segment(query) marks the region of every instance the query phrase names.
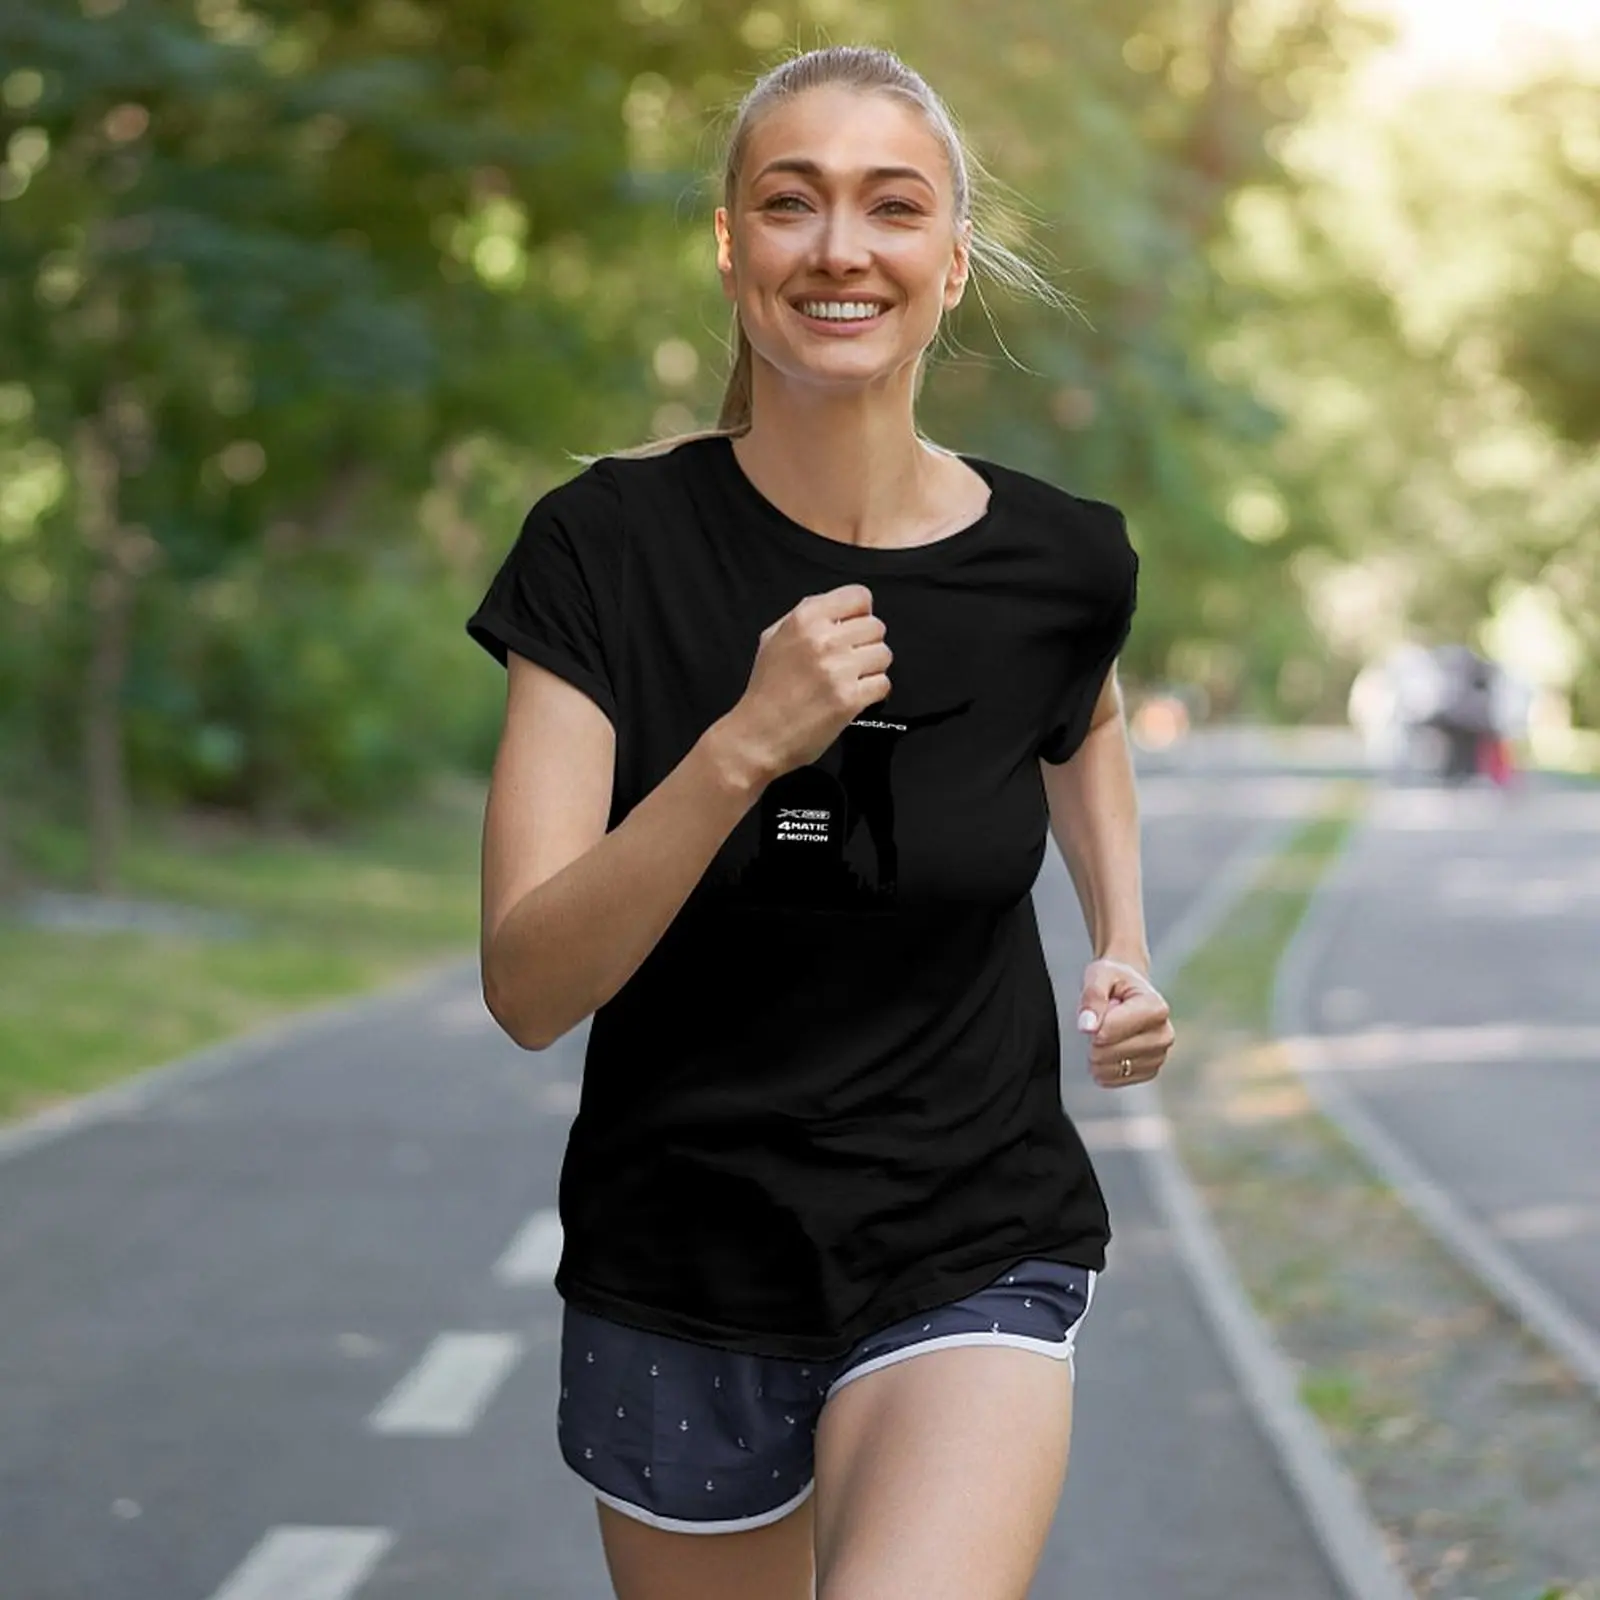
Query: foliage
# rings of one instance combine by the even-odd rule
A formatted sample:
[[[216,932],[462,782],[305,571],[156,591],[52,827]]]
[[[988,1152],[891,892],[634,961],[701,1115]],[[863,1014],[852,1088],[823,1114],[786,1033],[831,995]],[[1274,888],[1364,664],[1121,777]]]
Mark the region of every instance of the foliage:
[[[1218,710],[1337,715],[1349,675],[1378,638],[1347,615],[1450,633],[1472,629],[1513,579],[1558,593],[1582,644],[1577,703],[1596,715],[1594,473],[1583,466],[1600,424],[1594,88],[1576,70],[1494,104],[1466,90],[1378,129],[1340,97],[1375,32],[1345,0],[1103,0],[1090,8],[995,0],[979,14],[946,0],[618,0],[384,0],[362,7],[266,0],[12,0],[0,20],[0,624],[0,783],[44,791],[114,751],[138,798],[320,820],[400,801],[436,766],[486,762],[498,714],[498,688],[460,626],[531,497],[588,452],[709,421],[719,397],[728,316],[711,267],[709,220],[717,134],[758,70],[794,47],[845,39],[893,44],[946,95],[994,181],[992,230],[1043,255],[1082,316],[985,290],[955,319],[922,401],[929,432],[1125,505],[1147,565],[1129,675],[1200,680]]]
[[[1296,192],[1245,191],[1235,198],[1236,236],[1222,265],[1229,274],[1277,289],[1281,301],[1247,317],[1222,343],[1229,364],[1251,372],[1291,423],[1277,448],[1278,481],[1315,512],[1327,536],[1303,557],[1300,572],[1334,656],[1351,668],[1402,639],[1486,641],[1495,620],[1533,598],[1563,637],[1522,638],[1520,668],[1568,695],[1580,721],[1600,717],[1600,634],[1591,597],[1600,589],[1600,417],[1592,349],[1600,322],[1600,71],[1571,61],[1565,77],[1498,92],[1447,81],[1417,92],[1384,116],[1339,105],[1300,131],[1285,154]]]

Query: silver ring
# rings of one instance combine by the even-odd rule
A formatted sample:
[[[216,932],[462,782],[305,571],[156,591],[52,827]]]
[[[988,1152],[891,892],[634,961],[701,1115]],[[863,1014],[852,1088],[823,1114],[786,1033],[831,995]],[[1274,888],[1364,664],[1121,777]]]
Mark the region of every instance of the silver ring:
[[[1124,1080],[1132,1074],[1133,1063],[1131,1058],[1123,1058],[1120,1062],[1120,1075]]]

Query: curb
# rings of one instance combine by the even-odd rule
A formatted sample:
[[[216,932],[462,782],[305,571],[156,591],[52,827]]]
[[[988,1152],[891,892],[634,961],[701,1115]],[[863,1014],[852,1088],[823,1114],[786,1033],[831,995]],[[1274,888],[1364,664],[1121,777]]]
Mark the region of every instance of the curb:
[[[1339,856],[1322,881],[1279,966],[1273,999],[1273,1028],[1317,1108],[1335,1124],[1370,1167],[1394,1190],[1418,1221],[1530,1332],[1566,1362],[1596,1397],[1600,1399],[1600,1338],[1554,1293],[1535,1278],[1393,1139],[1344,1086],[1337,1072],[1324,1070],[1322,1048],[1310,1014],[1313,974],[1331,945],[1336,927],[1354,900],[1348,891],[1354,876],[1357,844],[1370,823],[1370,804],[1347,834]]]
[[[477,966],[477,956],[445,958],[388,987],[347,996],[298,1011],[62,1103],[46,1108],[0,1128],[0,1164],[93,1124],[131,1117],[164,1094],[262,1061],[284,1045],[316,1039],[358,1018],[381,1016],[449,988]]]
[[[1259,1429],[1269,1443],[1304,1510],[1331,1569],[1349,1600],[1417,1600],[1390,1558],[1382,1532],[1370,1514],[1359,1486],[1331,1449],[1319,1424],[1299,1399],[1296,1371],[1252,1306],[1178,1154],[1154,1081],[1125,1090],[1129,1112],[1157,1131],[1155,1138],[1134,1140],[1202,1308]],[[1155,948],[1153,966],[1167,982],[1232,909],[1303,819],[1293,816],[1264,827],[1225,864]]]

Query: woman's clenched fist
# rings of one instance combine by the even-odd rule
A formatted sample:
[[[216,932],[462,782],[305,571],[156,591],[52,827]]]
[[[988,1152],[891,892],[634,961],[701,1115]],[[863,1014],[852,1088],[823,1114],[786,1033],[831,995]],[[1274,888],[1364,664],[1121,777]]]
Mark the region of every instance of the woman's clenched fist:
[[[747,688],[729,716],[742,742],[771,779],[815,760],[862,710],[886,697],[891,688],[887,673],[892,657],[883,622],[872,613],[872,593],[862,584],[850,584],[806,598],[762,631]]]

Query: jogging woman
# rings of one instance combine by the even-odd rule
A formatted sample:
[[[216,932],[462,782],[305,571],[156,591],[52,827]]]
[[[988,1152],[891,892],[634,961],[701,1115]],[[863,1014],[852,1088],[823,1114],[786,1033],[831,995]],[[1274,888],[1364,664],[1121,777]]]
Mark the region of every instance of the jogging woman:
[[[563,1337],[557,1437],[565,1460],[594,1489],[611,1582],[627,1600],[1015,1600],[1027,1590],[1063,1486],[1070,1433],[1074,1335],[1106,1256],[1107,1216],[1087,1155],[1061,1105],[1058,1015],[1030,893],[1052,830],[1069,865],[1095,951],[1076,999],[1093,1077],[1113,1089],[1154,1077],[1173,1042],[1167,1007],[1148,979],[1134,787],[1114,664],[1134,613],[1137,560],[1114,508],[919,437],[913,407],[925,353],[978,263],[1019,263],[973,230],[968,159],[942,102],[888,52],[840,46],[792,58],[754,86],[734,127],[716,226],[719,275],[736,312],[736,359],[717,431],[595,460],[537,502],[468,629],[508,670],[508,703],[485,816],[482,967],[486,1003],[514,1041],[541,1050],[592,1014],[582,1092],[561,1175]]]

